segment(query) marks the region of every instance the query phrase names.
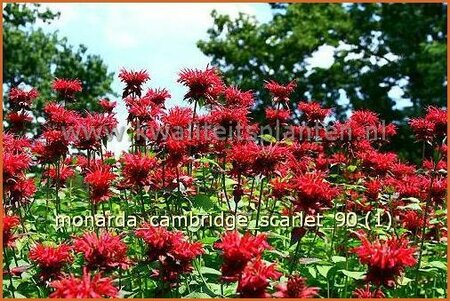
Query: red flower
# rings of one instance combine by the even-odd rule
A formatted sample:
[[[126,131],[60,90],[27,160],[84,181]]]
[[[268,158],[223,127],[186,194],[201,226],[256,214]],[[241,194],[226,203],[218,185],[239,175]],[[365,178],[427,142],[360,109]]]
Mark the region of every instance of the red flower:
[[[164,106],[166,100],[170,98],[171,96],[167,90],[163,88],[164,89],[149,89],[145,95],[145,98],[147,98],[156,105],[159,106]]]
[[[52,88],[62,97],[68,99],[73,99],[75,93],[83,91],[82,90],[81,81],[77,79],[72,80],[66,79],[60,79],[56,78],[52,83]]]
[[[109,189],[113,181],[116,177],[111,171],[109,166],[102,165],[98,165],[89,171],[84,179],[85,182],[90,185],[91,195],[91,201],[95,204],[108,200],[110,196],[110,192]]]
[[[438,136],[442,136],[446,135],[447,129],[447,110],[445,109],[441,109],[431,106],[427,108],[427,113],[425,117],[426,120],[432,122],[434,125],[434,134]]]
[[[247,143],[237,143],[232,145],[232,147],[229,151],[227,158],[231,162],[233,167],[231,171],[232,173],[237,174],[247,175],[251,174],[254,163],[256,158],[256,154],[257,154],[259,150],[257,145],[252,142]]]
[[[214,68],[208,68],[208,66],[205,70],[193,69],[185,69],[180,72],[178,82],[188,87],[189,89],[188,93],[183,97],[190,100],[190,101],[203,99],[207,103],[215,103],[216,99],[223,89],[223,83],[221,79],[218,74],[218,71]]]
[[[260,234],[256,236],[253,236],[248,232],[243,235],[236,231],[229,231],[224,234],[219,242],[214,243],[214,248],[221,250],[224,261],[221,268],[222,274],[221,279],[226,282],[230,282],[237,281],[244,268],[250,260],[261,255],[263,251],[271,248],[267,241],[265,234]]]
[[[147,82],[150,78],[150,77],[146,70],[137,71],[121,69],[119,75],[118,75],[122,82],[124,82],[126,85],[123,92],[122,98],[125,98],[130,95],[134,94],[140,98],[142,89],[141,87],[143,83]]]
[[[355,123],[362,126],[375,126],[379,123],[379,119],[378,115],[374,112],[367,110],[357,110],[352,113],[352,114],[350,118],[350,123]]]
[[[64,164],[61,164],[59,168],[59,172],[56,168],[57,167],[50,166],[48,170],[43,173],[43,175],[48,177],[52,180],[52,185],[56,185],[58,183],[59,186],[64,186],[67,181],[72,177],[75,175],[74,169]]]
[[[22,111],[18,112],[10,112],[7,116],[6,118],[10,124],[11,128],[12,131],[16,132],[20,132],[24,130],[25,130],[26,126],[33,120],[31,116],[26,112],[25,111]]]
[[[102,99],[98,101],[100,102],[99,103],[105,113],[112,113],[114,108],[116,107],[117,103],[118,102],[114,102],[107,99]]]
[[[108,137],[112,133],[113,129],[117,126],[117,122],[116,118],[112,115],[107,115],[95,113],[96,114],[87,114],[87,116],[78,118],[75,123],[70,129],[73,136],[71,137],[75,146],[80,149],[92,150],[96,150],[100,148],[103,139]]]
[[[12,232],[20,223],[20,221],[19,217],[14,215],[10,216],[9,216],[5,214],[3,216],[3,248],[8,247],[13,247],[17,238]]]
[[[302,102],[298,104],[298,109],[304,113],[306,117],[307,120],[311,122],[315,122],[316,121],[321,122],[329,115],[331,111],[330,109],[322,108],[320,104],[316,102],[312,102],[308,103],[306,102]]]
[[[134,154],[125,153],[123,157],[123,167],[122,172],[125,179],[126,183],[134,187],[141,187],[148,184],[149,180],[149,174],[151,170],[155,167],[156,163],[156,158],[145,155],[140,153]]]
[[[376,175],[385,175],[392,167],[396,163],[398,159],[396,153],[381,153],[375,150],[370,150],[359,155],[362,160],[362,165],[366,168],[372,173]]]
[[[225,105],[228,107],[249,107],[253,105],[254,104],[254,100],[252,92],[248,91],[244,92],[235,87],[227,87],[224,91],[223,93],[225,101]]]
[[[50,283],[50,286],[56,290],[49,296],[52,298],[104,298],[109,297],[114,298],[118,296],[118,289],[114,287],[111,278],[103,278],[99,272],[92,278],[86,269],[84,269],[82,277],[78,278],[72,275],[66,278],[54,281]]]
[[[276,170],[277,166],[282,163],[286,159],[287,149],[278,145],[274,144],[275,145],[264,146],[260,147],[255,159],[253,167],[253,171],[260,174],[267,175],[277,171]]]
[[[172,232],[167,230],[165,227],[154,227],[149,224],[145,223],[139,228],[135,232],[136,236],[144,240],[148,247],[148,257],[150,261],[154,261],[160,256],[168,253],[172,248],[174,244],[176,244],[183,239],[183,233],[176,231]]]
[[[76,112],[66,109],[60,105],[53,103],[49,103],[44,107],[44,111],[48,118],[48,124],[56,129],[60,129],[62,127],[69,126],[75,124],[80,117]]]
[[[296,177],[293,181],[293,185],[294,189],[297,193],[297,197],[295,203],[301,210],[306,211],[319,211],[325,208],[330,206],[333,199],[338,194],[338,190],[330,185],[324,178],[322,174],[318,173],[309,173]]]
[[[271,296],[265,291],[269,284],[269,280],[275,280],[280,278],[281,273],[276,270],[275,264],[266,264],[258,257],[247,264],[243,271],[238,284],[237,291],[241,298],[260,298],[269,297]]]
[[[237,129],[244,129],[248,122],[248,118],[247,116],[248,112],[246,108],[240,108],[216,107],[211,113],[210,117],[211,121],[221,127],[220,132],[225,134],[230,137],[232,133],[240,134],[234,131]]]
[[[178,130],[181,129],[187,129],[191,123],[193,114],[191,109],[189,108],[185,108],[176,106],[176,107],[171,108],[166,115],[162,117],[162,122],[170,129]],[[188,137],[187,134],[186,137]]]
[[[74,240],[74,250],[77,252],[82,253],[88,268],[91,270],[100,269],[109,270],[118,267],[125,270],[129,265],[129,261],[127,257],[127,252],[128,248],[126,244],[122,242],[120,237],[109,232],[103,231],[98,235],[93,232],[87,232]]]
[[[403,227],[407,229],[413,233],[415,233],[422,228],[424,224],[424,220],[423,216],[415,211],[411,210],[402,213],[400,219]]]
[[[274,98],[274,102],[287,102],[289,101],[289,97],[292,93],[296,87],[296,82],[294,81],[289,82],[287,85],[282,85],[274,81],[267,81],[265,84],[265,88],[272,94]]]
[[[72,262],[73,258],[71,252],[71,247],[66,245],[62,245],[54,247],[50,246],[45,246],[41,244],[38,244],[31,249],[29,253],[29,258],[37,264],[40,270],[40,275],[43,280],[47,280],[51,278],[55,278],[59,276],[61,268],[66,264]]]
[[[417,140],[421,140],[426,141],[431,140],[434,134],[434,123],[424,118],[414,118],[409,121],[409,124],[416,137]]]
[[[139,98],[133,98],[129,97],[125,99],[129,115],[127,119],[129,122],[136,121],[133,119],[137,118],[141,123],[150,121],[154,119],[161,113],[161,108],[154,103],[151,98],[147,97]]]
[[[33,100],[37,98],[39,94],[37,90],[33,88],[29,91],[27,92],[21,89],[17,88],[12,88],[9,92],[9,98],[12,109],[18,110],[19,109],[28,109],[31,107]]]
[[[20,154],[16,154],[5,152],[3,155],[3,177],[4,183],[8,181],[8,179],[12,179],[23,173],[27,169],[31,166],[31,159],[29,155],[24,153]]]
[[[353,296],[356,298],[360,299],[377,298],[385,298],[385,296],[381,289],[378,288],[373,291],[371,291],[370,286],[368,283],[364,288],[358,288],[353,291]]]
[[[365,280],[376,285],[384,285],[388,287],[394,286],[398,277],[399,277],[406,267],[410,267],[415,265],[417,261],[414,255],[416,248],[408,246],[410,242],[404,237],[398,238],[392,237],[387,240],[377,240],[370,242],[367,238],[365,234],[358,234],[358,236],[361,241],[361,246],[354,248],[353,252],[357,254],[361,263],[369,265]]]
[[[307,287],[306,279],[298,275],[294,275],[289,277],[287,283],[282,283],[277,286],[277,292],[272,296],[282,298],[311,298],[315,297],[318,293],[319,288],[313,287]]]
[[[265,113],[268,123],[273,124],[277,124],[277,120],[279,124],[283,124],[290,120],[291,114],[290,110],[280,109],[266,108]]]
[[[36,193],[36,187],[32,178],[28,179],[23,175],[16,178],[7,186],[5,186],[5,191],[9,192],[9,196],[12,202],[16,202],[20,204],[24,203]]]
[[[135,231],[136,235],[144,240],[148,247],[148,259],[151,261],[159,260],[159,266],[158,270],[154,270],[153,276],[173,284],[178,280],[180,275],[184,273],[188,273],[192,271],[192,261],[197,257],[203,253],[202,243],[196,242],[192,243],[188,241],[181,231],[169,231],[163,227],[154,227],[148,224],[144,223],[141,228]]]

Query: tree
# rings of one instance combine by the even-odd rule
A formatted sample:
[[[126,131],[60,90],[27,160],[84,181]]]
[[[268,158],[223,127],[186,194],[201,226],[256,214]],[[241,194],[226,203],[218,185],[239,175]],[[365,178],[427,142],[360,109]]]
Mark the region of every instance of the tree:
[[[265,106],[270,105],[270,97],[263,88],[264,80],[273,79],[282,83],[295,79],[298,85],[293,100],[294,104],[300,100],[311,99],[321,101],[324,105],[336,107],[337,118],[341,118],[351,109],[367,108],[376,112],[387,122],[396,122],[399,127],[399,133],[391,145],[403,155],[413,160],[417,154],[411,150],[411,136],[406,126],[408,118],[421,115],[426,106],[432,105],[440,107],[446,106],[446,45],[447,41],[446,22],[446,5],[441,4],[272,4],[273,18],[270,22],[261,24],[252,16],[241,14],[235,19],[213,12],[214,26],[208,30],[209,40],[198,42],[198,47],[212,59],[212,64],[219,68],[230,83],[255,91],[260,102],[254,111],[254,118],[261,119]],[[323,45],[334,46],[334,63],[328,68],[311,67],[308,63],[308,58]],[[400,109],[395,108],[395,101],[388,95],[391,88],[396,86],[402,90],[403,96],[411,101],[411,106]],[[338,101],[343,97],[349,98],[348,105]]]
[[[3,84],[9,89],[23,84],[35,87],[39,90],[40,96],[36,102],[34,113],[36,117],[42,115],[42,108],[45,102],[54,98],[50,85],[51,81],[55,78],[79,79],[83,85],[83,90],[77,97],[77,102],[71,106],[76,109],[94,111],[99,109],[98,98],[113,93],[111,86],[114,73],[109,73],[107,67],[98,55],[91,55],[87,53],[87,49],[83,44],[76,48],[70,45],[66,38],[61,38],[55,33],[45,33],[41,28],[37,28],[36,24],[38,20],[48,24],[59,17],[59,13],[54,13],[48,9],[44,10],[37,4],[5,4],[3,11]],[[7,100],[3,103],[8,106]]]

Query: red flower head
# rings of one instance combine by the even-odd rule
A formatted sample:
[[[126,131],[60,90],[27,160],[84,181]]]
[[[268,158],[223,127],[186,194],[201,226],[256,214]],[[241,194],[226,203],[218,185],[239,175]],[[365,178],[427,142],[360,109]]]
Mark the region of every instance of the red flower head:
[[[144,240],[144,241],[148,246],[148,257],[151,262],[159,258],[158,257],[168,253],[172,249],[174,244],[176,244],[183,239],[183,234],[180,232],[175,231],[175,232],[168,231],[165,227],[154,227],[149,224],[144,223],[139,229],[135,231],[136,236]]]
[[[105,113],[112,113],[117,104],[117,102],[111,101],[105,98],[106,99],[103,99],[99,100],[99,103]]]
[[[414,118],[409,121],[409,124],[416,137],[417,140],[422,141],[426,141],[431,140],[434,134],[434,124],[430,121],[423,118]]]
[[[205,70],[193,69],[185,69],[180,72],[178,82],[189,88],[188,92],[184,98],[190,100],[190,101],[203,99],[207,103],[215,103],[218,96],[223,90],[223,83],[216,69],[207,67]]]
[[[21,132],[25,130],[28,124],[30,124],[33,119],[32,118],[28,113],[24,111],[19,111],[21,112],[10,112],[6,117],[6,119],[9,123],[12,131],[17,132]]]
[[[31,165],[31,157],[27,154],[23,153],[15,154],[8,152],[3,153],[3,179],[4,183],[8,182],[9,180],[15,178],[26,171]]]
[[[352,113],[352,114],[350,118],[350,123],[355,123],[362,126],[375,126],[379,123],[379,119],[378,115],[374,112],[367,110],[357,110]]]
[[[118,289],[114,287],[111,278],[103,278],[99,272],[92,278],[87,270],[83,268],[83,274],[81,278],[78,278],[72,275],[66,278],[65,278],[51,282],[50,285],[55,291],[49,296],[52,298],[104,298],[109,297],[114,298],[118,296]]]
[[[40,275],[41,279],[46,280],[52,278],[54,279],[60,275],[60,271],[62,267],[66,264],[71,263],[73,259],[71,252],[71,247],[67,245],[62,245],[54,247],[50,246],[45,246],[41,244],[38,244],[31,249],[29,253],[29,258],[37,264],[40,270]]]
[[[434,134],[438,136],[442,136],[446,135],[447,129],[447,110],[445,109],[441,109],[431,106],[427,108],[427,113],[425,117],[426,120],[434,124]]]
[[[266,108],[265,112],[266,118],[269,124],[273,124],[276,125],[278,120],[279,125],[280,124],[284,124],[289,121],[291,116],[291,112],[288,110],[284,109],[280,109]]]
[[[148,260],[153,261],[158,260],[160,264],[159,270],[155,270],[153,276],[157,277],[172,284],[176,282],[181,274],[192,272],[192,261],[203,253],[202,243],[197,242],[193,243],[189,242],[182,232],[176,231],[169,231],[163,227],[154,227],[148,224],[144,223],[141,228],[135,231],[136,236],[142,238],[148,246]]]
[[[274,145],[264,146],[260,147],[255,160],[253,167],[254,172],[266,175],[276,172],[276,169],[278,165],[283,163],[286,158],[287,150],[286,148],[275,144]]]
[[[154,103],[151,99],[147,97],[139,98],[133,98],[129,97],[124,100],[127,106],[129,114],[127,119],[129,122],[136,121],[133,119],[138,119],[141,123],[151,121],[155,119],[161,112],[161,108]]]
[[[128,248],[126,244],[122,242],[120,237],[109,232],[103,231],[98,235],[93,232],[87,232],[74,240],[74,250],[77,252],[82,253],[85,261],[89,270],[99,269],[104,270],[110,270],[117,267],[125,270],[129,265],[129,260],[127,257],[127,252]]]
[[[220,133],[224,134],[228,136],[232,136],[230,134],[235,132],[236,129],[244,129],[248,122],[248,118],[247,116],[248,112],[246,108],[236,108],[220,107],[216,107],[211,113],[210,117],[212,122],[216,124],[221,127]]]
[[[338,195],[339,191],[333,187],[325,180],[323,175],[319,173],[309,173],[296,177],[293,181],[293,185],[294,189],[297,193],[297,199],[295,203],[300,209],[306,212],[309,211],[320,211],[325,207],[329,207],[334,197]]]
[[[27,92],[21,89],[17,88],[12,88],[9,92],[9,99],[11,106],[11,108],[15,110],[24,109],[28,109],[31,107],[33,100],[35,100],[39,95],[38,91],[37,90],[33,88],[29,91]]]
[[[110,191],[109,189],[113,180],[117,177],[111,172],[111,168],[109,166],[101,165],[96,165],[93,169],[89,170],[84,180],[88,184],[90,185],[91,195],[91,201],[96,204],[105,201],[109,199],[110,195]]]
[[[358,236],[361,241],[361,246],[354,248],[353,252],[357,254],[361,263],[368,265],[368,270],[365,281],[370,282],[376,285],[384,285],[388,287],[394,286],[398,277],[399,277],[406,267],[410,267],[415,265],[417,261],[414,255],[416,248],[408,246],[410,242],[404,237],[398,238],[392,237],[387,240],[376,240],[370,243],[365,234],[358,234]]]
[[[231,149],[229,151],[227,158],[231,162],[233,167],[231,171],[232,173],[237,174],[247,175],[251,174],[252,170],[257,154],[259,150],[258,146],[252,142],[247,143],[239,143],[233,144]]]
[[[3,248],[8,247],[13,247],[17,238],[12,232],[20,223],[20,221],[19,217],[14,215],[10,216],[9,216],[5,214],[3,216]]]
[[[60,164],[59,171],[55,168],[56,167],[50,166],[48,170],[44,172],[44,176],[45,176],[49,177],[52,182],[52,186],[56,185],[57,183],[61,187],[65,185],[69,179],[75,175],[73,168],[64,164]]]
[[[163,88],[164,89],[149,89],[144,97],[150,99],[151,102],[158,106],[164,106],[165,103],[167,99],[169,99],[171,96],[167,90]]]
[[[244,92],[235,87],[227,87],[224,91],[223,93],[225,101],[225,106],[230,107],[249,107],[253,105],[254,104],[254,100],[253,95],[251,91],[248,91]]]
[[[298,109],[304,113],[306,117],[306,119],[310,122],[317,122],[315,121],[321,122],[329,115],[331,111],[330,109],[322,108],[320,104],[316,102],[312,102],[308,103],[306,102],[302,102],[298,104]]]
[[[214,248],[221,250],[224,261],[221,268],[222,274],[221,279],[226,282],[230,282],[237,281],[244,268],[250,260],[261,255],[263,251],[271,248],[267,241],[265,234],[260,234],[256,236],[253,236],[248,232],[243,235],[236,231],[229,231],[224,234],[219,242],[214,243]]]
[[[282,85],[274,81],[267,81],[265,84],[265,88],[271,93],[274,98],[274,102],[283,102],[287,103],[289,101],[289,97],[292,93],[296,87],[296,82],[294,81],[289,82],[287,85]]]
[[[143,83],[147,82],[150,78],[150,77],[146,70],[137,71],[121,69],[119,75],[118,75],[122,82],[124,82],[126,85],[123,92],[122,98],[125,98],[130,95],[134,94],[139,97],[141,96],[142,87],[141,87]]]
[[[166,115],[162,117],[162,121],[167,128],[177,130],[182,129],[187,129],[192,121],[192,116],[193,114],[191,109],[189,108],[185,108],[176,106],[176,107],[171,108]],[[187,134],[186,137],[188,137]]]
[[[72,100],[77,92],[81,92],[82,90],[82,84],[80,80],[76,79],[72,80],[66,79],[60,79],[56,78],[52,83],[52,86],[53,90],[57,92],[61,97],[67,100]]]
[[[63,127],[74,125],[80,117],[76,112],[69,110],[65,109],[65,108],[58,104],[53,103],[49,103],[44,106],[44,111],[47,116],[48,120],[48,125],[56,129]]]
[[[419,230],[423,227],[424,223],[424,219],[422,215],[417,212],[412,210],[408,210],[408,211],[402,213],[400,219],[403,227],[415,234]]]
[[[277,286],[277,292],[272,296],[282,298],[311,298],[315,297],[318,293],[319,288],[313,287],[308,287],[306,283],[306,279],[298,275],[294,275],[289,277],[287,283],[282,283]]]
[[[369,150],[371,151],[364,152],[359,155],[362,160],[362,165],[370,171],[368,172],[378,175],[384,175],[391,170],[392,166],[398,161],[397,155],[394,153],[381,153],[375,150]]]
[[[237,292],[241,298],[261,298],[270,297],[270,294],[266,293],[266,289],[269,285],[269,280],[277,280],[282,274],[276,270],[275,264],[266,264],[258,257],[247,264],[245,268],[242,272],[242,274],[238,284]]]
[[[370,286],[368,283],[364,288],[358,288],[353,291],[353,296],[356,298],[361,299],[380,298],[385,298],[385,296],[381,289],[378,288],[373,291],[371,291]]]
[[[274,178],[270,181],[270,185],[272,188],[272,193],[271,195],[276,199],[280,199],[285,196],[289,194],[292,190],[292,186],[288,181],[284,181],[277,177],[278,178]]]
[[[142,187],[148,184],[149,180],[149,174],[152,169],[156,166],[156,158],[152,157],[140,153],[134,154],[125,153],[123,157],[123,167],[122,172],[125,179],[126,183],[134,187]]]
[[[80,149],[87,149],[94,150],[98,149],[101,145],[102,139],[106,138],[112,133],[113,129],[117,126],[117,122],[116,118],[112,115],[107,115],[95,113],[96,114],[87,114],[87,117],[79,118],[71,129],[73,135],[72,139],[75,146]]]
[[[33,197],[36,191],[36,187],[32,178],[28,179],[24,176],[20,176],[15,179],[11,184],[5,187],[5,191],[9,191],[9,197],[11,201],[23,204],[27,201],[32,197]]]

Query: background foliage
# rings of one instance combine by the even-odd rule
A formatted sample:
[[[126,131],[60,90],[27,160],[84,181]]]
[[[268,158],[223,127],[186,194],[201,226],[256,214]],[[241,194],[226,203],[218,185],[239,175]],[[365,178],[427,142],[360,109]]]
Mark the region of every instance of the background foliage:
[[[254,119],[263,120],[264,108],[272,101],[263,87],[264,80],[270,78],[283,83],[296,78],[298,85],[294,100],[314,99],[336,109],[337,116],[341,119],[348,110],[365,108],[377,112],[383,120],[400,124],[398,137],[393,142],[391,147],[408,159],[418,160],[418,154],[411,146],[413,140],[406,126],[408,118],[419,116],[428,105],[446,106],[447,79],[446,74],[446,4],[353,4],[349,5],[333,4],[272,4],[274,16],[272,21],[260,25],[253,16],[242,14],[236,19],[213,12],[214,24],[208,31],[209,39],[198,42],[198,47],[212,59],[212,64],[222,70],[228,82],[238,85],[243,89],[251,89],[258,93],[261,102],[254,112]],[[329,69],[308,67],[308,58],[323,45],[337,47],[334,53],[334,62]],[[412,105],[399,110],[394,107],[395,102],[388,94],[391,88],[400,85],[404,98],[410,99]],[[349,98],[349,104],[337,103],[342,94]]]
[[[51,97],[51,83],[54,78],[77,78],[83,83],[83,90],[74,108],[80,110],[84,109],[96,111],[99,109],[98,98],[113,92],[111,88],[114,73],[109,73],[107,67],[100,56],[88,54],[87,49],[83,44],[76,47],[70,45],[66,38],[60,36],[56,33],[46,33],[37,24],[42,23],[50,23],[59,17],[59,13],[52,12],[48,9],[42,9],[38,4],[30,5],[9,3],[3,9],[3,83],[7,89],[24,84],[39,88],[41,96],[35,104],[36,108],[33,112],[39,117],[42,113],[43,103]],[[8,106],[6,97],[4,103]]]

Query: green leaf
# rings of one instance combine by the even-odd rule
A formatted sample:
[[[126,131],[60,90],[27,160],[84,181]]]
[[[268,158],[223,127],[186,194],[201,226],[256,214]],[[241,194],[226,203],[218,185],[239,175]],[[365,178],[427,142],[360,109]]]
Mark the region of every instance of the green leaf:
[[[204,266],[200,268],[201,275],[202,274],[207,274],[216,275],[220,276],[221,274],[221,272],[215,269],[208,267],[204,267]]]
[[[332,267],[333,266],[317,266],[317,271],[318,269],[319,274],[326,278],[327,278],[329,272]]]
[[[434,267],[444,271],[447,271],[447,266],[445,262],[439,261],[432,261],[427,264],[427,266]]]
[[[189,294],[184,297],[185,298],[192,298],[197,299],[208,298],[212,298],[211,296],[205,293],[199,292],[193,292]]]
[[[345,262],[346,260],[346,258],[342,256],[332,256],[331,261],[332,259],[333,263]]]
[[[196,195],[194,198],[192,203],[193,203],[194,208],[199,208],[203,209],[207,211],[213,208],[215,204],[211,201],[211,197],[208,195]]]
[[[360,280],[364,278],[365,272],[354,271],[342,270],[338,270],[348,277],[356,280]]]
[[[276,138],[268,134],[265,134],[258,136],[263,140],[270,143],[275,143],[277,142]]]

